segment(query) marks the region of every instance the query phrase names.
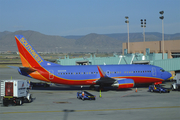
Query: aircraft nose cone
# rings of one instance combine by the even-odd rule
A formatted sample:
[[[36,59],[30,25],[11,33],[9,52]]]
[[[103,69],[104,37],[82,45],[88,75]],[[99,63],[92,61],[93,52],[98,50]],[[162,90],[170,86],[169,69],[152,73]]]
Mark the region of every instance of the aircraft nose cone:
[[[167,78],[165,79],[170,79],[168,78],[172,77],[172,74],[168,72],[167,73]]]

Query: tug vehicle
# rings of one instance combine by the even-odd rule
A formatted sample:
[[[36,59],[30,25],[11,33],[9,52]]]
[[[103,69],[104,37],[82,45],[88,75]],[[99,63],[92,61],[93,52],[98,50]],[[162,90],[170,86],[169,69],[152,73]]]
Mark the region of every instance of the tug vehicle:
[[[96,98],[96,96],[91,94],[92,93],[90,93],[86,91],[79,91],[81,92],[77,92],[77,97],[78,99],[87,100],[95,100]]]
[[[150,92],[154,92],[165,93],[169,93],[170,91],[170,89],[162,87],[161,85],[150,85],[149,88],[148,92],[149,91]]]

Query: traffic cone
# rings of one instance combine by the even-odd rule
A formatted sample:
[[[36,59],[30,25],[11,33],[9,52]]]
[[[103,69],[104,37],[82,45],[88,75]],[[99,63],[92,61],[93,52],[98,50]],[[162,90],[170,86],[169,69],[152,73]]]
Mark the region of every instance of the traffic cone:
[[[135,91],[136,93],[137,91],[137,87]]]
[[[103,97],[101,95],[101,90],[100,88],[100,93],[99,97]]]

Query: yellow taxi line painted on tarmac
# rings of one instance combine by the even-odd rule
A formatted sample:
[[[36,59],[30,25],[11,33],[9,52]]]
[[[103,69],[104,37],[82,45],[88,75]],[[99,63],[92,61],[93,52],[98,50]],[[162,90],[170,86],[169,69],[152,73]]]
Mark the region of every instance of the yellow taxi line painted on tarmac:
[[[180,108],[180,106],[166,106],[164,107],[151,107],[137,108],[128,108],[114,109],[101,109],[97,110],[99,109],[95,110],[73,110],[73,112],[85,112],[100,111],[114,111],[129,110],[134,110],[149,109],[154,109],[169,108]],[[14,112],[0,112],[0,114],[16,114],[19,113],[17,114],[22,113],[45,113],[60,112],[68,112],[68,110],[64,111],[66,110],[61,110],[59,111],[28,111]]]

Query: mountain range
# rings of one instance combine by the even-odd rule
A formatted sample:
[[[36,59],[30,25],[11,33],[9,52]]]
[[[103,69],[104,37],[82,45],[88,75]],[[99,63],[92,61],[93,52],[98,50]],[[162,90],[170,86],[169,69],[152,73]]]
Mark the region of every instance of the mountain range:
[[[120,33],[104,34],[100,34],[92,33],[87,35],[77,36],[79,35],[59,36],[51,35],[47,35],[34,31],[28,30],[24,31],[20,30],[22,31],[9,32],[9,31],[0,32],[0,51],[18,51],[15,41],[15,40],[14,36],[20,34],[24,36],[35,49],[39,52],[51,52],[55,53],[59,52],[64,53],[85,52],[121,52],[122,50],[122,44],[123,42],[127,42],[127,33]],[[162,34],[157,32],[147,32],[149,33],[145,33],[145,40],[148,41],[158,41],[162,40]],[[129,41],[132,42],[139,42],[143,41],[143,34],[141,33],[130,33],[129,36]],[[165,34],[164,37],[165,40],[180,40],[180,33],[175,33],[177,34]]]

